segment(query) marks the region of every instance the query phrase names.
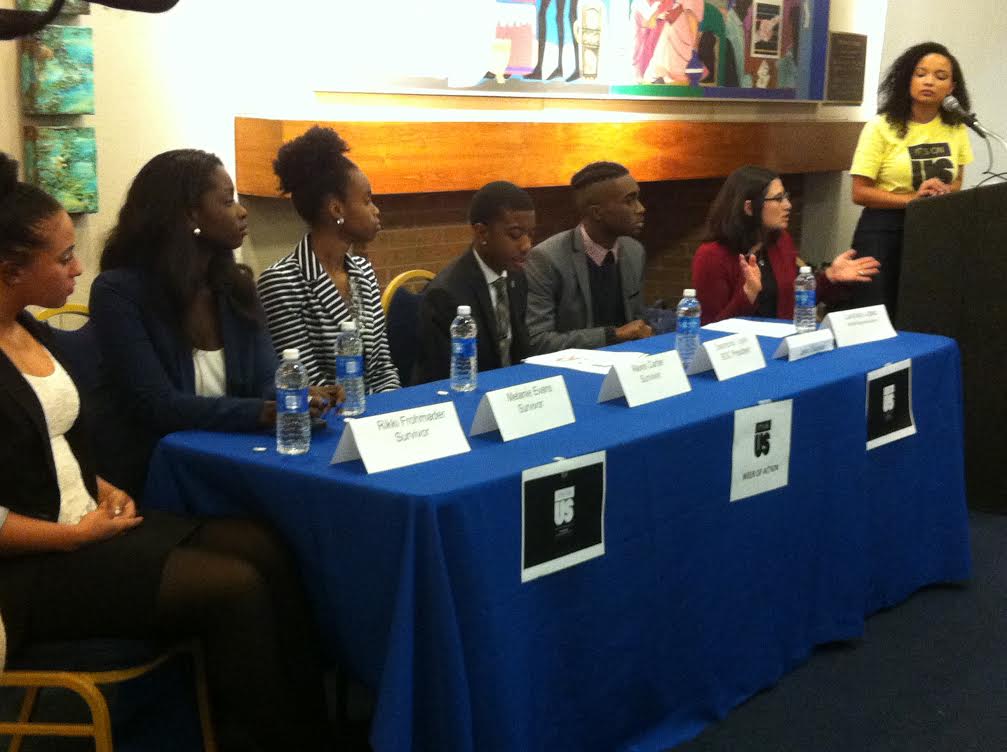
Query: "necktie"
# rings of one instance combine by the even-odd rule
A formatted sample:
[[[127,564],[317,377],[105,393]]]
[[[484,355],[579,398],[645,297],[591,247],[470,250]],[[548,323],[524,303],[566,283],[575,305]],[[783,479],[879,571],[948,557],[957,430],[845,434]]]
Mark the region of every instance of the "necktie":
[[[511,365],[510,350],[511,339],[509,301],[507,289],[507,279],[499,276],[492,284],[496,294],[495,313],[497,333],[497,344],[502,367]]]

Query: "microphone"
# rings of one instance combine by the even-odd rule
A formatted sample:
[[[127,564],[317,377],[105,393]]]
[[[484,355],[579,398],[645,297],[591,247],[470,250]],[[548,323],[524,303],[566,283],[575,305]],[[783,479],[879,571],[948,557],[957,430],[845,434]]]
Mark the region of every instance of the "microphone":
[[[66,0],[53,0],[46,11],[0,10],[0,40],[11,40],[31,34],[42,29],[52,21],[62,9]],[[90,0],[94,3],[117,9],[150,13],[160,13],[169,10],[177,4],[178,0]]]
[[[975,114],[967,112],[954,95],[948,95],[942,101],[940,106],[946,112],[957,116],[970,128],[985,139],[988,135],[986,129],[979,122]]]

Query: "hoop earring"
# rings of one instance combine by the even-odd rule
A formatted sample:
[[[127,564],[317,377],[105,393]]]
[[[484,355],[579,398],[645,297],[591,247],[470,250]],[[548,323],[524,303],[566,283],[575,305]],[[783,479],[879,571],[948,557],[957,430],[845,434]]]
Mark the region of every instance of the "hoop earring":
[[[197,237],[201,236],[201,230],[199,227],[195,227],[192,232],[193,235]]]

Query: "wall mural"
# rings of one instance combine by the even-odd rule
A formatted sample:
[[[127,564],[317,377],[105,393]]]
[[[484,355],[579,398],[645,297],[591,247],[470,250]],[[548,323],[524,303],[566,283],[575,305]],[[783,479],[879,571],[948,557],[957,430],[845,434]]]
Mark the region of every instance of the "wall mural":
[[[400,12],[383,4],[384,30],[390,14],[411,30],[410,37],[389,38],[382,49],[405,49],[402,55],[386,54],[381,75],[372,70],[371,83],[362,86],[359,67],[353,79],[331,79],[321,88],[408,91],[443,93],[573,97],[691,97],[822,100],[830,0],[462,0],[442,0],[436,13],[417,14],[404,1]]]

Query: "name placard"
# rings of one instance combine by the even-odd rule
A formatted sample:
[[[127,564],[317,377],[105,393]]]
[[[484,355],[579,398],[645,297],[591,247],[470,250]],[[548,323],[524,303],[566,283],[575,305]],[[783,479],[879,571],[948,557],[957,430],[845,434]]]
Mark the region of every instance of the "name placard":
[[[827,328],[790,336],[782,340],[773,357],[778,358],[786,357],[791,362],[814,355],[834,350],[835,346],[834,338],[831,330]]]
[[[896,337],[897,335],[891,323],[884,305],[876,305],[850,310],[833,312],[827,315],[823,324],[832,331],[838,348],[861,344]]]
[[[687,373],[693,375],[713,369],[717,377],[721,381],[764,368],[766,364],[762,352],[755,335],[744,333],[737,334],[705,342],[697,352]]]
[[[601,387],[598,397],[598,403],[625,396],[627,403],[631,408],[690,391],[691,387],[677,351],[673,350],[652,355],[627,363],[614,365],[607,375]]]
[[[362,418],[345,419],[345,428],[331,461],[332,465],[361,458],[368,473],[381,472],[467,452],[470,448],[462,430],[453,401]]]
[[[561,375],[487,392],[481,400],[469,432],[472,436],[498,429],[504,442],[576,422],[575,417],[564,379]]]

